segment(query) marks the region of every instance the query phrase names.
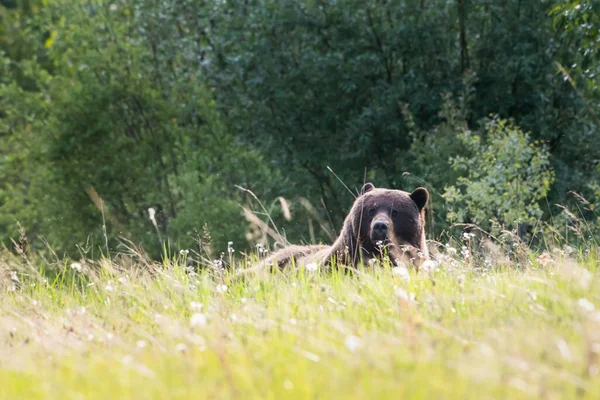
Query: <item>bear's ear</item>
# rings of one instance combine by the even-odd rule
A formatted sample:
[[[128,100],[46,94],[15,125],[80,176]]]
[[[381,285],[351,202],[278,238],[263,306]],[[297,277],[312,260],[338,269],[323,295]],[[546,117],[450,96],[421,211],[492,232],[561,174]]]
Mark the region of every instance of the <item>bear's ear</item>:
[[[424,207],[425,207],[427,203],[429,198],[429,194],[427,190],[427,189],[420,187],[416,189],[409,195],[414,202],[417,206],[420,212]]]
[[[374,189],[375,188],[373,184],[369,182],[363,185],[361,191],[361,195],[362,195]]]

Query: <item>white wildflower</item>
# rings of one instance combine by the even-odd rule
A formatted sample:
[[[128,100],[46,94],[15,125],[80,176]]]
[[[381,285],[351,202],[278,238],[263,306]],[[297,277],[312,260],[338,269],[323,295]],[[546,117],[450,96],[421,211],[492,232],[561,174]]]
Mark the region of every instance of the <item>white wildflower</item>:
[[[74,270],[78,272],[81,272],[82,270],[82,264],[77,262],[73,262],[75,263],[71,263],[70,267]]]
[[[361,345],[362,341],[359,337],[351,335],[347,336],[344,343],[347,349],[352,352],[356,351]]]
[[[142,340],[138,340],[136,343],[136,347],[142,349],[146,347],[147,345],[146,341]]]
[[[395,287],[395,296],[402,300],[408,301],[410,300],[409,297],[408,293],[404,289],[399,287]]]
[[[399,265],[399,266],[392,268],[391,271],[393,275],[400,276],[406,283],[410,282],[410,275],[407,267],[403,265]]]
[[[313,272],[317,270],[318,268],[318,267],[317,263],[312,262],[305,265],[306,270]]]
[[[593,303],[592,303],[588,300],[584,298],[580,298],[578,301],[578,304],[584,311],[592,313],[595,309],[595,307]]]
[[[223,284],[215,286],[218,293],[226,293],[228,289],[227,285]]]
[[[191,303],[190,301],[190,308],[193,310],[202,310],[203,306],[203,304],[201,303],[192,301]]]
[[[191,316],[190,321],[190,325],[193,327],[201,327],[206,326],[207,322],[207,316],[201,313],[196,313]]]
[[[572,247],[570,246],[566,246],[564,251],[565,251],[566,254],[569,255],[574,251]]]
[[[186,351],[187,347],[184,343],[178,343],[175,348],[176,351],[182,353]]]
[[[105,286],[105,290],[108,292],[113,292],[114,290],[114,283],[113,281],[109,281],[107,285]]]

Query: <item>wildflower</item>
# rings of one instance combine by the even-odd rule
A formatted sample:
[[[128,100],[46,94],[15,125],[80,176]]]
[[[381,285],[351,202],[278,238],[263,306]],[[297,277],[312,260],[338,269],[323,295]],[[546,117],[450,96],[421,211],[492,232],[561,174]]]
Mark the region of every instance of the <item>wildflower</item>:
[[[213,260],[213,263],[216,268],[222,268],[223,264],[222,260],[218,259],[214,259],[216,260]]]
[[[410,282],[410,277],[409,272],[407,267],[403,265],[399,265],[401,266],[393,267],[391,271],[393,275],[396,275],[401,277],[403,281],[407,282],[406,283]]]
[[[434,272],[437,268],[438,264],[436,261],[430,260],[425,260],[422,265],[421,267],[424,271],[429,272]]]
[[[565,248],[565,252],[568,256],[569,255],[574,251],[572,247],[570,246],[566,246]]]
[[[457,249],[451,246],[447,245],[446,246],[446,252],[450,255],[456,255],[457,253]]]
[[[259,243],[259,244],[256,245],[257,251],[260,254],[266,253],[267,251],[264,246],[265,245],[263,245]]]
[[[77,272],[81,272],[82,271],[82,267],[81,263],[75,262],[73,263],[71,263],[70,267]]]
[[[228,242],[228,246],[227,250],[229,254],[231,254],[236,251],[232,248],[233,242],[231,241]]]
[[[592,303],[588,300],[584,298],[582,298],[578,300],[578,304],[584,311],[589,312],[593,312],[595,309],[595,307],[593,303]]]
[[[185,250],[183,249],[181,250],[180,251],[180,255],[183,256],[187,256],[189,254],[189,250],[185,249]]]
[[[124,285],[127,284],[127,277],[121,276],[123,277],[121,277],[117,280],[122,284]]]
[[[136,346],[141,349],[146,347],[147,343],[143,340],[139,340],[136,342]]]
[[[462,254],[463,258],[468,259],[470,257],[470,253],[467,247],[466,246],[462,246],[461,249],[461,256]]]
[[[206,326],[207,322],[207,316],[201,313],[196,313],[191,316],[190,321],[190,325],[193,327],[201,327]]]
[[[186,351],[187,347],[184,343],[178,343],[175,348],[176,351],[182,353],[184,353]]]
[[[402,300],[409,301],[409,296],[405,289],[399,287],[395,287],[395,296]]]
[[[228,288],[227,285],[223,284],[219,285],[217,285],[216,289],[218,293],[223,293],[227,292]]]
[[[113,292],[114,290],[113,281],[111,281],[113,280],[109,281],[107,285],[105,286],[105,290],[108,292]]]
[[[351,335],[347,336],[344,343],[347,349],[352,352],[356,351],[361,345],[362,341],[359,337]]]
[[[190,304],[190,308],[193,310],[202,310],[203,306],[203,304],[202,303],[194,302],[192,301]]]
[[[317,263],[316,263],[312,262],[314,263],[309,263],[305,265],[306,270],[313,272],[317,270],[318,268],[318,267]]]

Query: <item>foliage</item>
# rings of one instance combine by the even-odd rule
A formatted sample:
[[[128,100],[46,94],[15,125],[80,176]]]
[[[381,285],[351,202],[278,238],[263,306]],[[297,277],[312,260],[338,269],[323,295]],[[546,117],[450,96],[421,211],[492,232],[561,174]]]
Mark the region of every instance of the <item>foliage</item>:
[[[92,243],[92,247],[104,246],[103,219],[113,246],[115,237],[122,236],[144,243],[155,256],[162,250],[158,238],[175,240],[180,247],[190,246],[197,231],[207,224],[217,249],[224,250],[228,241],[245,243],[245,230],[236,223],[241,215],[242,194],[234,184],[252,188],[266,176],[273,176],[265,168],[260,156],[250,148],[240,145],[221,123],[211,90],[193,75],[180,76],[167,70],[168,66],[154,63],[151,49],[133,29],[137,25],[130,13],[114,11],[112,6],[99,4],[93,8],[68,2],[58,2],[35,21],[49,30],[53,39],[44,43],[53,66],[53,74],[49,74],[36,62],[22,62],[21,66],[40,91],[28,92],[14,84],[5,87],[3,95],[6,116],[3,121],[11,135],[7,143],[29,144],[25,149],[7,152],[17,155],[17,160],[8,160],[4,172],[16,172],[20,180],[14,183],[4,181],[6,198],[2,205],[3,214],[21,220],[26,230],[40,233],[59,250],[74,250],[73,244]],[[156,209],[156,229],[148,215],[148,208]]]
[[[474,223],[487,230],[494,226],[517,228],[521,224],[535,225],[542,216],[542,211],[539,206],[539,201],[545,199],[554,178],[547,149],[530,142],[529,135],[524,133],[510,121],[493,118],[486,123],[484,135],[465,130],[457,137],[467,149],[470,156],[455,156],[451,160],[453,170],[461,172],[456,184],[446,187],[444,195],[450,209],[448,218],[452,221]]]
[[[144,244],[157,256],[161,239],[186,248],[207,228],[215,241],[215,257],[232,240],[240,251],[251,246],[246,239],[265,238],[264,227],[241,222],[243,208],[265,211],[235,184],[252,190],[264,204],[280,234],[291,241],[329,241],[339,228],[357,190],[366,178],[379,186],[410,190],[425,184],[433,195],[428,234],[435,238],[448,227],[448,205],[442,188],[460,188],[460,193],[483,193],[478,185],[486,179],[450,167],[450,160],[483,165],[463,137],[466,131],[481,137],[484,152],[494,148],[479,123],[493,114],[528,133],[527,141],[515,141],[515,156],[527,157],[528,142],[544,144],[556,179],[524,197],[513,191],[507,204],[524,205],[518,211],[552,224],[559,203],[571,208],[578,204],[571,191],[597,205],[595,183],[600,175],[598,103],[597,1],[490,2],[481,0],[329,1],[253,0],[244,2],[125,0],[111,2],[7,0],[0,3],[0,239],[6,245],[20,234],[16,220],[29,233],[34,249],[45,247],[37,236],[45,237],[53,247],[73,254],[75,247],[113,249],[119,235]],[[463,212],[461,219],[470,220],[482,197],[454,202],[452,212]],[[582,214],[595,225],[597,217],[589,206]],[[156,210],[156,228],[149,218],[148,208]],[[477,220],[488,221],[492,215],[477,215]],[[489,200],[480,212],[491,208]]]

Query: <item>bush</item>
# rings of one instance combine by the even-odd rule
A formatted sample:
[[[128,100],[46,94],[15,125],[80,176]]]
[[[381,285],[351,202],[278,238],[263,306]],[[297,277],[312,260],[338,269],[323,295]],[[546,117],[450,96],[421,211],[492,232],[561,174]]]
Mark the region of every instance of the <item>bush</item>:
[[[457,138],[467,149],[468,155],[451,157],[452,169],[461,174],[455,185],[446,186],[444,196],[450,208],[448,215],[450,222],[467,222],[474,223],[487,230],[500,227],[510,227],[515,228],[520,224],[534,224],[543,216],[538,202],[546,197],[555,176],[550,165],[548,150],[538,143],[531,143],[529,136],[517,127],[513,122],[492,117],[486,124],[484,132],[477,134],[465,129]]]

